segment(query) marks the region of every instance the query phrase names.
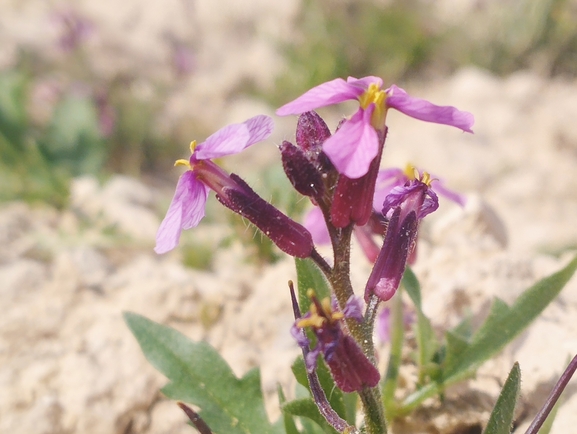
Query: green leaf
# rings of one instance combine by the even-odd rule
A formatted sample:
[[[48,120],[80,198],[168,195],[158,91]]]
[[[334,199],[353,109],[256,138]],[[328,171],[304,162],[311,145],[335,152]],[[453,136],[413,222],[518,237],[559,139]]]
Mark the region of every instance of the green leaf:
[[[304,398],[291,401],[282,406],[282,411],[295,416],[305,417],[315,422],[318,426],[322,428],[322,432],[329,434],[336,434],[337,432],[332,428],[321,414],[313,400],[310,398]]]
[[[519,364],[515,363],[502,389],[498,399],[495,405],[483,434],[510,434],[513,420],[515,407],[520,393],[521,374]]]
[[[423,312],[421,303],[422,301],[420,284],[416,276],[408,266],[403,276],[401,284],[406,291],[413,302],[417,311],[416,339],[418,350],[417,360],[419,368],[419,383],[423,384],[426,374],[426,368],[430,363],[439,346],[433,328],[429,319]]]
[[[326,298],[331,296],[330,286],[323,273],[311,259],[305,259],[295,258],[295,262],[297,274],[298,298],[300,308],[303,315],[308,311],[310,304],[310,300],[307,294],[308,289],[313,289],[316,293],[319,300]]]
[[[4,72],[0,74],[0,135],[10,146],[12,152],[24,152],[24,140],[27,130],[29,129],[26,111],[27,92],[26,91],[27,83],[24,75],[13,71],[8,72]]]
[[[401,283],[418,310],[420,311],[422,310],[421,299],[421,293],[420,284],[416,276],[410,267],[407,267],[403,275]]]
[[[566,267],[538,282],[521,294],[514,304],[510,307],[501,300],[496,299],[485,322],[474,335],[470,344],[459,354],[447,361],[443,376],[445,383],[450,383],[462,377],[465,373],[492,357],[511,341],[537,318],[541,313],[558,295],[562,289],[575,272],[577,268],[577,256]]]
[[[124,313],[124,319],[138,341],[145,356],[152,365],[171,380],[162,390],[167,397],[196,405],[201,408],[200,415],[216,434],[259,434],[264,433],[279,434],[284,432],[281,425],[271,425],[265,412],[260,383],[260,372],[256,369],[251,370],[241,379],[236,378],[231,369],[214,348],[204,342],[194,342],[175,330],[159,324],[133,313]]]
[[[66,96],[56,107],[47,137],[40,141],[42,150],[50,161],[67,168],[73,174],[95,173],[101,168],[106,156],[105,148],[99,130],[97,110],[92,100],[88,97]]]
[[[447,344],[445,350],[445,355],[444,364],[449,366],[455,364],[455,360],[457,360],[464,351],[469,347],[469,343],[459,335],[450,330],[445,333],[445,337]]]

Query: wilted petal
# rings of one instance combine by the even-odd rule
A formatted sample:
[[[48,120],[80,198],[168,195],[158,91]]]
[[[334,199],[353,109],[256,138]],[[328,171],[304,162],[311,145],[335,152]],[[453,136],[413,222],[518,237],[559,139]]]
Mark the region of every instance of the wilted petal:
[[[284,116],[294,114],[299,114],[322,107],[358,98],[363,93],[364,89],[360,87],[347,83],[344,79],[338,78],[314,87],[293,101],[279,108],[275,113],[279,116]]]
[[[420,209],[417,216],[418,219],[421,219],[433,212],[437,210],[439,205],[438,197],[434,191],[430,188],[428,188],[426,194],[423,204]]]
[[[438,106],[422,99],[410,97],[407,92],[393,84],[387,91],[388,95],[386,101],[387,107],[394,108],[407,115],[420,120],[457,127],[464,131],[472,133],[472,127],[474,123],[474,117],[470,112],[461,111],[454,107],[450,106]]]
[[[394,187],[403,185],[408,179],[402,170],[398,168],[380,169],[377,178],[373,200],[373,207],[376,212],[380,213],[383,207],[383,204],[386,197]]]
[[[356,179],[361,177],[367,173],[371,162],[376,156],[379,150],[379,141],[377,133],[370,123],[371,116],[374,109],[374,105],[370,105],[366,110],[360,109],[348,120],[341,127],[336,133],[326,140],[323,146],[323,150],[340,173],[351,179]]]
[[[375,387],[378,383],[380,379],[380,375],[378,371],[364,354],[352,337],[348,335],[342,335],[330,358],[325,353],[325,360],[331,372],[333,378],[337,386],[345,392],[359,391],[365,387]]]
[[[347,301],[343,310],[343,314],[344,314],[346,318],[353,318],[360,322],[364,321],[363,320],[362,307],[360,298],[353,295],[351,295]]]
[[[201,183],[196,178],[192,171],[187,171],[179,179],[174,196],[166,215],[157,232],[155,252],[159,254],[165,253],[171,250],[177,246],[183,229],[188,229],[197,225],[204,216],[204,209],[208,193],[207,188]]]

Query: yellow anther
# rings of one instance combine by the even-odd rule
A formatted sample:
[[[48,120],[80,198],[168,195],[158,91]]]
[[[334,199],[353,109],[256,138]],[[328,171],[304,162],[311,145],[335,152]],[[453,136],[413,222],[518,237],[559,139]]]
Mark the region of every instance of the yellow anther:
[[[344,314],[341,312],[333,312],[331,315],[331,319],[332,321],[336,321],[340,320],[344,318]]]
[[[187,169],[191,169],[191,166],[189,160],[183,159],[178,159],[180,160],[176,160],[176,161],[174,164],[175,168],[177,166],[185,166],[189,168]]]
[[[415,166],[408,162],[403,172],[406,177],[410,180],[414,180],[419,178],[419,173]]]
[[[197,144],[196,140],[192,140],[194,141],[191,141],[190,145],[189,145],[191,153],[191,154],[194,153],[195,147],[196,149]]]
[[[378,107],[378,105],[383,103],[386,97],[386,93],[380,89],[380,87],[375,83],[371,83],[368,88],[359,98],[360,106],[365,110],[371,103],[375,103]]]
[[[330,316],[332,312],[331,302],[329,298],[327,297],[328,298],[324,298],[321,303],[323,310],[327,317],[331,317]]]
[[[387,113],[386,100],[387,96],[386,92],[382,90],[378,84],[372,83],[364,93],[359,98],[361,108],[366,109],[368,108],[370,104],[374,104],[375,107],[371,117],[371,124],[375,129],[380,130],[384,129],[385,125],[386,111]]]
[[[309,327],[321,328],[324,324],[326,321],[326,319],[316,314],[312,314],[311,316],[307,318],[303,318],[298,321],[297,320],[296,326],[300,328]]]
[[[423,172],[420,181],[430,187],[433,180],[428,172]]]

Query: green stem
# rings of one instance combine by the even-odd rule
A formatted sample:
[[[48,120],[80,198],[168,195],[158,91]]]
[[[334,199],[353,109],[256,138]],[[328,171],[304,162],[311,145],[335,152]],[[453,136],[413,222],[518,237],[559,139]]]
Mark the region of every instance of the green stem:
[[[363,406],[365,429],[367,434],[387,434],[387,426],[379,388],[375,387],[376,388],[366,388],[360,391],[359,394]]]

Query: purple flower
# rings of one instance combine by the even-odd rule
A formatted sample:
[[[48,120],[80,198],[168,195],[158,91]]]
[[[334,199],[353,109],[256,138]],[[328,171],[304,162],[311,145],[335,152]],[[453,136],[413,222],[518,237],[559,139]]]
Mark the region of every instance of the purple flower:
[[[468,132],[472,132],[471,128],[474,122],[473,115],[450,106],[437,106],[425,100],[411,97],[402,89],[394,85],[383,91],[383,81],[379,77],[370,76],[359,79],[350,76],[346,81],[340,78],[322,84],[311,89],[295,100],[277,109],[277,115],[282,116],[302,113],[326,106],[354,99],[358,100],[360,105],[358,111],[350,117],[338,131],[324,142],[323,150],[341,174],[353,179],[359,178],[367,173],[371,161],[377,156],[379,149],[379,137],[377,132],[384,133],[387,109],[393,108],[419,120],[454,126]]]
[[[430,187],[431,180],[428,174],[424,173],[422,177],[408,182],[402,186],[394,187],[384,200],[382,212],[389,220],[383,246],[377,258],[365,288],[365,300],[368,301],[369,297],[374,294],[383,301],[387,301],[395,294],[405,269],[409,255],[413,249],[416,241],[418,226],[421,219],[438,208],[438,197]]]
[[[174,165],[186,165],[189,169],[179,179],[174,196],[164,219],[161,224],[157,233],[155,251],[160,254],[170,251],[178,244],[182,229],[189,229],[196,226],[204,216],[206,202],[208,195],[209,187],[215,190],[215,183],[222,187],[222,183],[230,183],[230,187],[235,187],[236,183],[229,179],[228,175],[218,168],[210,159],[217,158],[238,153],[249,146],[263,140],[269,136],[273,129],[273,121],[269,116],[260,115],[249,119],[243,123],[226,126],[210,136],[203,142],[197,145],[194,140],[191,144],[191,150],[192,154],[189,160],[178,160]]]
[[[302,317],[296,320],[291,332],[306,355],[305,364],[308,372],[312,373],[316,368],[318,356],[322,354],[325,361],[330,370],[336,384],[342,391],[349,392],[358,391],[365,387],[373,387],[377,385],[380,379],[378,371],[371,363],[351,336],[344,333],[341,322],[344,318],[354,318],[359,321],[363,320],[359,300],[353,296],[347,302],[343,312],[337,311],[335,303],[331,303],[328,298],[320,302],[312,290],[309,295],[312,301],[310,311]],[[317,338],[316,346],[310,350],[310,342],[299,329],[309,327]]]
[[[386,343],[391,340],[391,309],[387,306],[381,310],[376,319],[376,324],[375,328],[377,337],[381,342]],[[410,310],[408,306],[403,303],[403,322],[404,326],[408,326],[412,325],[415,321],[415,317],[414,312]]]
[[[94,27],[92,23],[73,9],[66,9],[55,12],[53,16],[54,21],[60,28],[60,32],[58,44],[61,49],[66,52],[70,52],[79,47],[88,37],[92,32]]]
[[[416,168],[408,163],[404,170],[397,168],[381,169],[378,174],[373,202],[373,207],[376,212],[381,212],[385,198],[395,187],[400,187],[415,179],[420,178],[424,175],[423,171]],[[466,202],[466,197],[458,193],[445,187],[444,181],[431,173],[431,183],[434,183],[434,190],[441,195],[463,207]]]

